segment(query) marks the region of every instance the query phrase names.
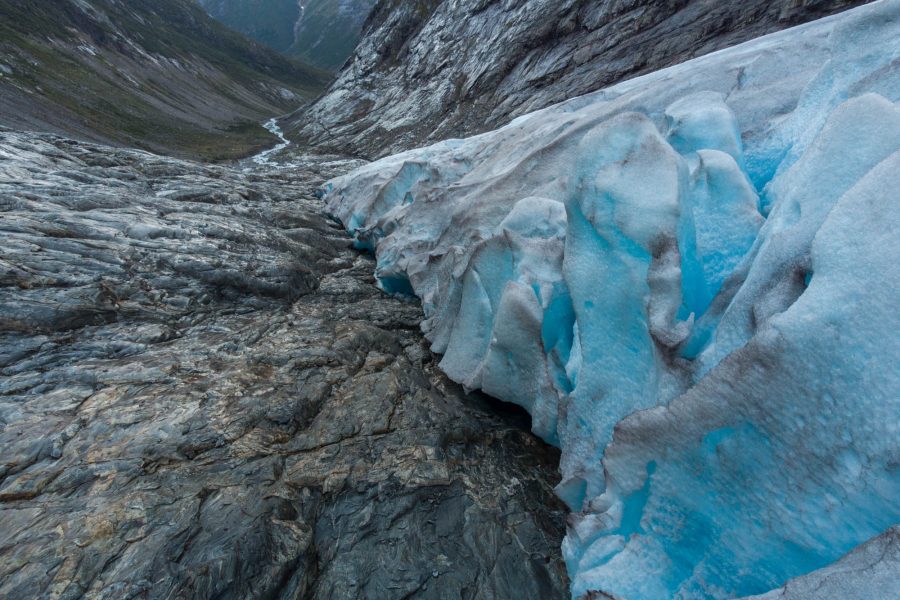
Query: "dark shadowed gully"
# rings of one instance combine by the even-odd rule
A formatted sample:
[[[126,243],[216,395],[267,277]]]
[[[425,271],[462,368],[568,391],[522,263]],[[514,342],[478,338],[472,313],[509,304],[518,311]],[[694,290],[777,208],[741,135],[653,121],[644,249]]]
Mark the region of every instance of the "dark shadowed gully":
[[[324,217],[312,190],[322,179],[352,166],[334,158],[311,159],[290,170],[254,171],[197,164],[45,136],[0,132],[0,450],[0,598],[553,598],[566,596],[566,578],[559,554],[565,512],[553,494],[559,454],[529,434],[516,417],[505,418],[479,397],[467,396],[438,372],[418,329],[419,305],[380,293],[371,283],[372,262],[349,249],[346,236]]]

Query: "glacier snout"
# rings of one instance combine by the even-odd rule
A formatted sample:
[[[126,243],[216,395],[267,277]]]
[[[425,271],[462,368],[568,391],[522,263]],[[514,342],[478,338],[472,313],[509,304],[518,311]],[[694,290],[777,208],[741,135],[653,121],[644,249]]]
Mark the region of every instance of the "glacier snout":
[[[518,118],[498,131],[387,157],[329,183],[328,206],[378,258],[377,277],[385,291],[413,291],[423,302],[425,333],[450,378],[530,410],[535,433],[562,449],[560,495],[573,511],[564,549],[575,598],[595,589],[627,599],[724,598],[761,593],[825,566],[900,521],[900,346],[896,257],[900,255],[900,69],[900,1],[883,0],[847,13],[766,37]]]

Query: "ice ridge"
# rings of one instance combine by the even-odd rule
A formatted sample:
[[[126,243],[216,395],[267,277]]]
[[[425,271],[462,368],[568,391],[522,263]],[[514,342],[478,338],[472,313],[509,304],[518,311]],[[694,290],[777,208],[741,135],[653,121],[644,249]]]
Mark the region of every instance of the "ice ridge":
[[[900,254],[900,68],[900,0],[882,0],[849,12],[752,41],[518,118],[499,130],[464,140],[451,140],[377,161],[326,184],[327,207],[377,259],[376,280],[386,292],[416,294],[424,307],[423,329],[451,379],[529,409],[535,433],[562,449],[560,495],[572,510],[564,551],[576,599],[598,590],[624,599],[727,598],[765,592],[827,565],[900,522],[900,320],[897,258]]]

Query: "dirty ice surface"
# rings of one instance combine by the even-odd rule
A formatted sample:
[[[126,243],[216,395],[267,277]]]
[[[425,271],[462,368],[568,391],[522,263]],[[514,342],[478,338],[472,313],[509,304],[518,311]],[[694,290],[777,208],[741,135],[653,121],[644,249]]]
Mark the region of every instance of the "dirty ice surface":
[[[560,495],[573,511],[564,550],[576,599],[592,589],[629,599],[724,598],[763,593],[828,565],[900,521],[900,266],[900,68],[900,0],[882,0],[848,12],[743,44],[518,118],[505,128],[464,140],[452,140],[379,160],[326,184],[327,206],[377,259],[376,280],[385,292],[415,294],[423,301],[424,330],[450,378],[530,410],[535,432],[562,449]]]

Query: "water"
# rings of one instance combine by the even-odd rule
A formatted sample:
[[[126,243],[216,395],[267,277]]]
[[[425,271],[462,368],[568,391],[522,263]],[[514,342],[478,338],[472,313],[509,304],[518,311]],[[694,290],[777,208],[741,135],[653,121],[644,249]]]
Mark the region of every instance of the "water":
[[[291,143],[285,136],[277,121],[277,118],[273,118],[263,124],[264,128],[279,138],[281,143],[256,155],[251,158],[252,162],[258,165],[265,166],[275,166],[278,164],[270,160],[270,156],[288,147]]]

